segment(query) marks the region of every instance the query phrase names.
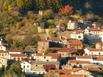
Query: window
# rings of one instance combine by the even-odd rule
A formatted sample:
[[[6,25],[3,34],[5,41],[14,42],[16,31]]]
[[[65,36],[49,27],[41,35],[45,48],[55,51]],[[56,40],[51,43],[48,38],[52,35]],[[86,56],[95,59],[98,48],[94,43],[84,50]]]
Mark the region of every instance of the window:
[[[25,66],[24,67],[25,69]]]
[[[28,64],[27,67],[28,68],[29,68]]]
[[[78,36],[78,38],[81,38],[81,36]]]

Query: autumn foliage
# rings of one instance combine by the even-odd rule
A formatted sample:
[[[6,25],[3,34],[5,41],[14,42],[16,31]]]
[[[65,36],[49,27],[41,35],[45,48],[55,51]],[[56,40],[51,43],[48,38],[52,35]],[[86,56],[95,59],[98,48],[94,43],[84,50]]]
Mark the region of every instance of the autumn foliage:
[[[67,5],[61,8],[60,9],[60,13],[63,14],[69,15],[73,13],[73,7],[69,5]]]

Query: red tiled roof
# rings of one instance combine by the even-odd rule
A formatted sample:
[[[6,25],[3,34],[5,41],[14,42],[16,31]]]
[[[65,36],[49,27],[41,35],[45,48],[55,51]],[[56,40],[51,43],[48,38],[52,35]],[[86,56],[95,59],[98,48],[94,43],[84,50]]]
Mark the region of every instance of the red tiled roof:
[[[101,72],[100,67],[98,66],[87,66],[83,68],[87,70],[90,71]]]
[[[50,56],[55,59],[57,59],[61,57],[61,55],[57,53],[49,53],[45,56]]]
[[[103,61],[103,57],[99,57],[95,60],[99,61]]]
[[[51,70],[52,69],[56,69],[56,68],[55,64],[45,64],[47,65],[43,65],[44,69],[47,71]]]
[[[59,77],[86,77],[86,75],[82,74],[72,74],[68,75],[62,75]]]
[[[18,49],[13,49],[8,52],[24,52],[22,50]]]
[[[58,37],[53,37],[51,38],[47,39],[50,41],[60,41],[62,40]]]
[[[36,56],[43,56],[43,54],[41,53],[37,53]]]
[[[60,51],[76,51],[76,49],[72,48],[59,48]]]
[[[88,48],[88,50],[93,51],[103,51],[103,49],[99,49],[93,48]]]
[[[91,28],[88,30],[93,31],[101,31],[101,29],[95,28]]]
[[[84,61],[74,60],[70,60],[69,63],[71,64],[75,63],[75,64],[79,63],[77,64],[90,64],[90,62],[88,61]]]
[[[103,42],[97,42],[99,43],[95,43],[100,45],[103,46]]]
[[[84,31],[80,29],[76,30],[75,29],[76,33],[83,33]]]
[[[82,45],[82,42],[80,40],[74,39],[70,39],[69,41],[68,39],[68,44],[73,45]]]
[[[10,56],[15,57],[27,57],[27,55],[23,54],[10,54]]]
[[[31,60],[32,59],[26,58],[21,59],[25,61]]]
[[[92,59],[92,56],[77,56],[77,58],[82,59]]]
[[[63,69],[59,70],[49,70],[52,71],[65,74],[72,74],[70,73],[75,72],[81,70],[80,68],[72,68],[74,69],[69,69],[61,70]]]

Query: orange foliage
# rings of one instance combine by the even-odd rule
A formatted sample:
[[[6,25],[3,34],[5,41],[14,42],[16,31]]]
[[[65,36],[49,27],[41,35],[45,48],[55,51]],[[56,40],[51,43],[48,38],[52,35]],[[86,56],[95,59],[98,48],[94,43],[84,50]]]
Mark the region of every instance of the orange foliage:
[[[61,14],[68,14],[69,15],[73,13],[73,7],[69,5],[67,5],[61,8],[60,9]]]

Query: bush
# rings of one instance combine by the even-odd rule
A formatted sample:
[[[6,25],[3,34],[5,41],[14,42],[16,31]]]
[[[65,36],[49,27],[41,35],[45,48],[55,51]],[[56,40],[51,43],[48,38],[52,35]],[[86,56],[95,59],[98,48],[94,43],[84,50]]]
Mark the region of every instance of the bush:
[[[44,11],[43,15],[43,19],[47,19],[52,17],[53,13],[54,12],[50,9],[45,11]]]

